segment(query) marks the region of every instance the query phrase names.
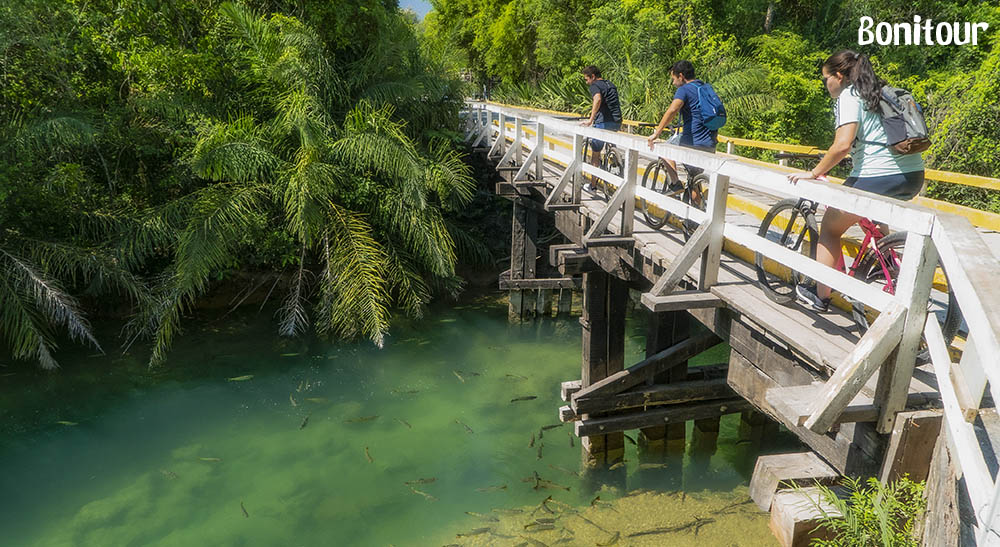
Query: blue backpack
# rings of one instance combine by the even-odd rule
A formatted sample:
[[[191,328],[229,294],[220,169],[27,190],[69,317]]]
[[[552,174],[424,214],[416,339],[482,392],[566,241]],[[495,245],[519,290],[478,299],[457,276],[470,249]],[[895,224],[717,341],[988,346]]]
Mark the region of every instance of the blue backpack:
[[[714,131],[719,129],[724,126],[727,120],[726,110],[721,100],[711,86],[703,82],[702,84],[697,86],[698,92],[699,107],[703,125],[709,130]]]

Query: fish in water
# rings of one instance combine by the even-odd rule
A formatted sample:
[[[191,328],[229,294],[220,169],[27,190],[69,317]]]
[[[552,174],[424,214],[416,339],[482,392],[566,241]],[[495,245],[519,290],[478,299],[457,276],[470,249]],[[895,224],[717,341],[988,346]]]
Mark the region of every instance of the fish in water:
[[[300,355],[300,353],[296,352],[292,353],[284,353],[279,356],[283,357],[292,357]]]
[[[410,429],[412,429],[412,427],[409,423],[404,420],[397,418],[395,418],[395,420]]]
[[[522,401],[527,401],[537,399],[537,396],[530,395],[528,396],[524,396],[518,397],[511,399],[511,403]]]
[[[429,501],[437,501],[437,498],[425,492],[415,489],[411,487],[411,491],[416,494],[418,494],[422,496]]]
[[[579,473],[575,471],[559,466],[554,465],[549,463],[549,467],[555,470],[556,470],[569,474],[573,476],[579,476]]]
[[[321,404],[329,402],[329,399],[322,397],[312,397],[314,398],[309,398],[303,399],[306,401],[312,403]]]
[[[369,449],[370,448],[366,446],[364,450],[365,454],[366,457],[369,463],[374,463],[374,460],[370,453]]]
[[[529,543],[525,543],[525,545],[530,544],[536,547],[549,547],[544,543],[540,541],[525,537],[526,536],[518,536],[525,540]]]
[[[570,487],[560,485],[546,479],[539,479],[536,483],[534,489],[544,488],[545,489],[558,489],[568,491],[570,491]]]
[[[396,394],[415,394],[420,392],[420,390],[415,389],[409,390],[405,390],[393,389],[392,388],[391,393]]]
[[[199,460],[204,462],[215,463],[222,462],[222,458],[212,457],[203,457],[199,458]]]
[[[616,463],[609,467],[609,470],[614,470],[625,466],[625,462],[624,461],[620,461]]]
[[[638,466],[639,470],[658,469],[667,468],[669,464],[659,463],[643,463]]]
[[[507,373],[509,374],[505,374],[505,377],[518,379],[525,380],[527,379],[527,377],[522,375],[517,374],[513,374]]]
[[[502,484],[504,485],[493,486],[482,488],[477,488],[476,491],[485,493],[490,492],[498,491],[507,489],[507,484]]]
[[[453,374],[463,383],[465,383],[465,379],[463,377],[458,371],[454,370],[453,369]]]
[[[300,381],[300,382],[296,390],[296,392],[301,392],[303,389],[304,385],[304,381]]]
[[[535,441],[535,436],[533,432],[529,443],[529,447],[534,447]]]
[[[491,528],[487,527],[483,527],[481,528],[477,528],[465,533],[460,533],[455,536],[457,537],[466,537],[478,535],[491,531]]]
[[[242,375],[244,376],[231,377],[227,379],[227,380],[231,382],[244,381],[252,379],[255,375]]]
[[[537,458],[535,459],[541,459],[542,457],[542,452],[544,444],[540,442],[537,451]]]
[[[175,473],[169,470],[165,469],[160,469],[160,473],[162,474],[169,479],[173,480],[179,478],[179,476]]]
[[[59,425],[70,426],[75,426],[79,424],[76,422],[68,421],[64,420],[60,420],[55,423]]]
[[[471,427],[470,428],[467,424],[457,419],[456,418],[455,423],[461,425],[465,428],[466,432],[470,434],[474,433],[474,432]]]
[[[374,415],[370,416],[358,417],[346,420],[342,423],[348,424],[353,423],[360,423],[365,422],[372,421],[379,418],[379,415]]]
[[[574,436],[572,432],[568,432],[569,439],[569,443],[571,448],[576,446],[575,445]]]
[[[492,522],[499,522],[499,519],[495,516],[478,513],[476,512],[466,511],[465,513],[470,516],[472,516],[484,520]]]
[[[301,430],[305,428],[308,424],[311,415],[306,415],[302,421],[299,428]]]
[[[493,509],[493,512],[496,512],[500,514],[507,515],[523,514],[525,510],[521,509]]]
[[[291,404],[293,407],[293,408],[298,406],[298,404],[291,393],[289,395],[289,399]]]
[[[600,501],[600,494],[590,501],[590,506],[596,506],[597,502]]]
[[[405,481],[404,484],[408,485],[423,484],[429,484],[433,483],[437,480],[435,476],[431,478],[422,478],[414,480],[409,481]]]
[[[543,439],[544,437],[544,430],[539,429],[538,436],[539,440]]]
[[[616,544],[620,538],[621,532],[616,532],[607,542],[603,543],[597,543],[598,547],[605,547]]]
[[[563,422],[558,424],[554,424],[543,426],[540,431],[545,431],[564,426]]]
[[[245,507],[244,503],[241,500],[240,505],[242,513],[245,518],[249,518],[249,514]]]
[[[631,437],[625,433],[624,438],[627,439],[632,445],[636,445],[636,441]]]
[[[556,527],[552,524],[542,524],[535,522],[524,525],[524,529],[526,530],[530,528],[532,532],[539,531],[552,530]]]

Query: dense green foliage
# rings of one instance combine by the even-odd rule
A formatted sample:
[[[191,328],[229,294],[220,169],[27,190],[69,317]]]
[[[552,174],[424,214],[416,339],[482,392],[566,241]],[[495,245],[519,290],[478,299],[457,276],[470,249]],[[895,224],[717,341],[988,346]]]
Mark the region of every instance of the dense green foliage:
[[[435,292],[456,292],[461,283],[455,272],[458,251],[478,247],[447,214],[469,203],[474,191],[469,171],[455,148],[462,89],[447,67],[445,54],[421,48],[414,20],[399,10],[394,0],[254,1],[241,4],[188,0],[167,2],[27,0],[0,6],[0,147],[5,159],[0,168],[0,335],[14,356],[56,367],[52,353],[59,331],[97,346],[81,310],[89,303],[128,296],[134,308],[127,343],[142,335],[154,339],[151,363],[161,363],[186,311],[216,282],[237,271],[257,271],[285,288],[278,327],[282,335],[301,335],[311,323],[322,334],[367,337],[381,345],[393,307],[417,316]]]
[[[836,509],[840,516],[830,514],[822,506],[818,507],[823,515],[820,526],[833,533],[835,540],[813,540],[812,545],[823,547],[907,547],[920,545],[918,539],[914,537],[914,526],[918,518],[922,518],[926,503],[923,495],[924,483],[916,483],[904,477],[886,486],[876,478],[869,478],[866,482],[856,478],[846,478],[844,485],[844,495],[840,496],[828,487],[820,486],[823,503]]]
[[[837,49],[852,48],[871,55],[877,71],[892,84],[909,89],[927,107],[935,144],[925,157],[932,167],[994,177],[1000,176],[1000,9],[997,3],[957,0],[829,0],[821,2],[794,0],[459,0],[434,0],[435,40],[452,42],[468,55],[468,65],[483,84],[494,87],[493,99],[554,109],[582,112],[590,102],[578,71],[585,65],[596,64],[619,88],[626,117],[655,122],[674,93],[667,72],[674,61],[687,58],[732,108],[727,136],[828,147],[833,137],[831,102],[819,79],[819,64]],[[862,15],[889,22],[910,22],[915,14],[938,21],[985,21],[991,25],[978,46],[857,46],[857,22]],[[931,194],[1000,212],[1000,196],[967,188],[942,185],[931,188]]]

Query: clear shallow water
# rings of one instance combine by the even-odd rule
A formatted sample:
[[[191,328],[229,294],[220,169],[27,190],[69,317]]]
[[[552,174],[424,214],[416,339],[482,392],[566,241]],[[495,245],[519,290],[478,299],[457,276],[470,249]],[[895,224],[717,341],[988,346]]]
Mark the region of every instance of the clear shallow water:
[[[15,378],[0,386],[5,426],[0,444],[0,527],[3,545],[367,545],[518,544],[527,540],[586,545],[610,541],[617,532],[619,545],[705,544],[770,545],[765,516],[747,505],[746,482],[758,450],[737,440],[738,415],[724,418],[715,455],[686,455],[682,469],[639,469],[634,445],[627,445],[628,490],[655,488],[660,491],[622,497],[623,491],[583,492],[578,476],[580,449],[569,424],[538,434],[542,425],[556,424],[560,381],[579,378],[580,334],[576,317],[513,327],[506,322],[506,308],[485,302],[436,310],[423,320],[400,324],[382,351],[367,345],[277,340],[267,317],[232,317],[196,328],[178,343],[167,370],[143,373],[142,356],[67,358],[61,378]],[[642,358],[642,319],[629,320],[628,361]],[[522,527],[537,517],[558,519],[552,531]],[[786,433],[766,447],[771,452],[795,446],[795,439]],[[700,355],[701,364],[725,361],[725,347]],[[681,526],[702,523],[672,532],[628,537],[655,528]],[[533,472],[559,486],[534,489]],[[555,500],[543,508],[538,504],[550,494]],[[534,400],[509,402],[521,396],[537,396]],[[495,515],[498,522],[467,513]]]

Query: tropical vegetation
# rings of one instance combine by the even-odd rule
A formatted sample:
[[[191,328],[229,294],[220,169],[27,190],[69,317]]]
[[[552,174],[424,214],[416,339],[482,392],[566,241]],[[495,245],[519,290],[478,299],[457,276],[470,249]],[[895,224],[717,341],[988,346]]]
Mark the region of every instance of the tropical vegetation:
[[[458,148],[458,112],[465,92],[444,51],[420,45],[416,19],[389,0],[219,2],[214,0],[180,0],[162,3],[139,0],[60,1],[27,0],[0,7],[0,188],[0,349],[49,369],[58,366],[53,350],[65,336],[101,349],[84,312],[125,306],[129,318],[124,344],[151,339],[150,364],[162,364],[190,309],[214,285],[240,272],[255,272],[282,299],[276,322],[281,335],[296,336],[313,329],[324,336],[363,336],[381,345],[394,309],[417,316],[434,295],[454,293],[462,286],[455,269],[460,253],[475,257],[480,248],[454,213],[470,202],[476,189]]]
[[[830,101],[819,79],[819,66],[830,53],[848,47],[870,55],[877,71],[893,85],[911,90],[926,110],[935,143],[924,157],[931,167],[993,177],[1000,177],[1000,30],[1000,6],[995,2],[972,2],[961,0],[830,0],[819,2],[788,0],[430,0],[435,8],[427,17],[426,29],[434,41],[451,43],[465,55],[468,67],[496,101],[584,113],[590,100],[579,73],[581,68],[594,63],[618,86],[626,117],[655,123],[674,93],[667,72],[675,60],[691,59],[701,77],[713,84],[730,107],[730,120],[723,132],[729,136],[827,147],[833,139]],[[991,24],[976,46],[857,46],[857,23],[862,15],[884,22],[912,22],[914,14],[937,21],[984,22]],[[929,187],[929,195],[1000,213],[1000,193],[943,184]]]

